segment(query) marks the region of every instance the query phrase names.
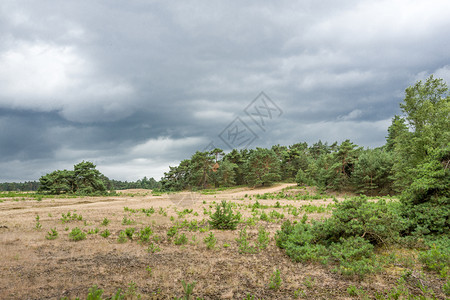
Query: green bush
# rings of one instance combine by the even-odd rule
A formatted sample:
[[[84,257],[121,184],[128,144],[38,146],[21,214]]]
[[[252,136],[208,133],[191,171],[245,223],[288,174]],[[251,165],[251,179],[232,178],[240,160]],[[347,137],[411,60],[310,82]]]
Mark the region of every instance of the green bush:
[[[105,217],[102,222],[101,225],[106,226],[110,223],[110,220],[109,219]]]
[[[234,230],[236,229],[241,217],[240,213],[234,213],[232,209],[231,204],[223,200],[221,203],[216,205],[216,210],[210,217],[209,222],[212,228],[216,229],[225,230]]]
[[[75,227],[69,234],[69,238],[74,241],[78,241],[86,239],[86,233],[85,233],[80,229],[77,227]]]
[[[258,229],[257,246],[260,250],[266,249],[268,245],[270,239],[269,237],[270,233],[265,230],[262,226]]]
[[[204,238],[204,242],[206,245],[208,249],[214,249],[214,248],[216,244],[217,240],[213,233],[211,231],[208,236]]]
[[[332,244],[330,248],[329,248],[332,259],[336,261],[340,265],[334,269],[344,275],[363,275],[375,272],[378,268],[373,251],[374,246],[364,239],[360,237],[351,237],[346,239],[342,239],[339,243]]]
[[[146,227],[139,231],[139,239],[141,243],[144,243],[149,241],[150,237],[153,233],[153,232],[150,226],[146,226]]]
[[[100,232],[100,236],[101,236],[105,238],[106,238],[111,235],[110,231],[107,229],[105,229],[101,234]]]
[[[178,230],[176,226],[173,226],[169,228],[167,232],[167,236],[170,238],[174,237],[177,234]]]
[[[319,240],[324,240],[329,245],[334,242],[338,242],[342,238],[354,237],[359,236],[364,238],[374,245],[389,244],[397,240],[399,236],[399,232],[403,229],[402,219],[400,218],[395,210],[395,206],[388,204],[382,199],[377,202],[369,202],[366,197],[362,196],[349,199],[337,204],[330,218],[314,226],[315,231]]]
[[[182,245],[187,244],[188,240],[185,234],[183,233],[180,235],[178,235],[176,236],[174,241],[175,245]]]
[[[54,228],[50,230],[45,237],[48,240],[53,240],[57,238],[58,237],[58,233],[56,229],[57,228]]]
[[[446,277],[449,273],[450,259],[450,240],[447,236],[440,239],[426,243],[430,246],[430,250],[419,252],[419,259],[426,267],[429,270],[435,271],[441,274],[442,277]]]
[[[281,278],[279,269],[276,269],[273,273],[270,278],[269,288],[272,289],[276,290],[280,289],[282,283],[282,279]]]
[[[238,241],[239,253],[254,253],[258,252],[258,249],[255,247],[250,245],[248,234],[245,226],[240,230],[239,234],[239,238],[236,239],[237,243]]]
[[[119,243],[126,243],[128,239],[127,240],[127,235],[125,231],[120,231],[117,241]]]
[[[276,235],[276,245],[285,250],[287,255],[296,261],[315,261],[324,263],[333,262],[338,266],[334,269],[344,275],[364,275],[378,270],[378,265],[375,261],[373,251],[376,246],[392,243],[397,240],[402,226],[401,219],[395,214],[394,206],[388,205],[383,199],[376,202],[369,202],[364,196],[343,201],[337,205],[330,218],[322,222],[315,222],[311,224],[301,223],[294,225],[289,221],[283,223],[281,229]]]

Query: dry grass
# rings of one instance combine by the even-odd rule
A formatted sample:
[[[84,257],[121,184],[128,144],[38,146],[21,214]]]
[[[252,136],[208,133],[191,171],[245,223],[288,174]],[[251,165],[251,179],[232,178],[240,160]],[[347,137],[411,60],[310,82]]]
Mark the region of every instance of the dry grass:
[[[256,254],[239,254],[237,242],[238,231],[212,231],[217,239],[216,249],[208,250],[202,240],[209,232],[191,232],[183,229],[189,241],[186,245],[177,246],[167,238],[166,230],[176,222],[209,219],[204,213],[215,202],[226,200],[236,203],[245,219],[251,217],[251,210],[244,206],[255,202],[254,195],[269,192],[277,192],[293,184],[285,184],[263,189],[240,189],[221,191],[211,195],[192,194],[187,192],[183,194],[154,196],[147,190],[129,190],[116,197],[90,197],[66,199],[45,199],[39,202],[34,200],[18,201],[7,200],[0,204],[0,299],[52,299],[85,297],[89,288],[95,284],[105,290],[104,295],[109,296],[119,288],[126,289],[130,282],[136,282],[137,291],[145,299],[171,299],[182,296],[181,280],[188,282],[197,281],[193,296],[209,299],[242,299],[251,293],[255,298],[274,299],[293,299],[295,290],[303,289],[303,296],[309,299],[348,299],[347,287],[354,284],[370,291],[383,290],[394,281],[394,275],[378,275],[361,282],[340,277],[321,265],[293,263],[275,244],[273,237],[283,220],[276,223],[260,221],[247,229],[253,243],[256,239],[257,229],[262,225],[269,231],[271,240],[268,248]],[[137,239],[121,244],[117,242],[118,233],[128,227],[134,227],[138,230],[150,225],[155,234],[163,239],[156,243],[162,251],[153,253],[147,251],[148,245],[139,243]],[[76,226],[84,230],[99,228],[100,232],[107,228],[112,234],[105,239],[98,234],[88,234],[86,240],[75,242],[68,238],[69,231]],[[258,200],[261,204],[274,206],[277,201],[283,206],[324,205],[332,204],[332,199],[304,201],[282,200]],[[270,277],[276,267],[280,270],[283,282],[279,291],[268,289]],[[83,215],[83,221],[73,221],[63,224],[59,218],[68,211]],[[275,210],[284,213],[285,219],[300,220],[303,213],[296,217],[281,208],[268,208],[265,213]],[[45,239],[46,232],[55,226],[60,236],[54,240]],[[154,208],[156,212],[148,216],[141,212],[124,211],[124,207],[134,210]],[[181,219],[177,212],[186,208],[194,210]],[[135,221],[135,225],[122,225],[123,216]],[[36,215],[40,216],[41,230],[35,230]],[[328,215],[315,213],[308,218],[320,219]],[[105,217],[111,221],[108,226],[100,225]],[[304,283],[308,278],[314,283],[310,288]],[[158,213],[161,208],[167,215]],[[147,266],[152,269],[151,275],[147,270]],[[246,225],[240,224],[238,230]]]

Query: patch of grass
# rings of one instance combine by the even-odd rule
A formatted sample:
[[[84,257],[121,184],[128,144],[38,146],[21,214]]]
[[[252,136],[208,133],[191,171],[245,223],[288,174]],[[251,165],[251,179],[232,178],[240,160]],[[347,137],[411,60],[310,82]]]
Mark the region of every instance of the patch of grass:
[[[177,212],[178,217],[181,218],[188,214],[192,213],[193,211],[193,209],[184,209],[183,211]]]
[[[96,234],[100,231],[99,230],[98,228],[93,228],[95,229],[89,229],[87,233],[88,234]]]
[[[305,281],[304,279],[303,283],[308,289],[312,289],[315,285],[316,283],[316,279],[314,279],[310,276],[306,276]]]
[[[357,296],[361,298],[361,297],[365,296],[366,293],[365,292],[362,288],[358,288],[354,285],[350,285],[347,289],[347,292],[349,296],[355,297]]]
[[[305,298],[306,298],[306,294],[304,290],[300,289],[299,289],[295,291],[294,292],[294,298],[296,298],[296,299],[300,297]]]

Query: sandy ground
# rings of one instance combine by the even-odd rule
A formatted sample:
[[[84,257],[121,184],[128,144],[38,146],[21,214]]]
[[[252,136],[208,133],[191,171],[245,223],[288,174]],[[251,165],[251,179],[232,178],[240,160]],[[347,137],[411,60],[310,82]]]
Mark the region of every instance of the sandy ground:
[[[276,223],[259,221],[257,225],[247,228],[252,242],[256,240],[258,226],[262,226],[271,233],[268,248],[256,254],[240,254],[236,240],[240,231],[224,231],[212,230],[218,241],[215,249],[208,250],[203,240],[210,232],[180,230],[190,239],[186,245],[176,245],[167,236],[167,229],[177,222],[209,219],[204,213],[214,207],[214,203],[224,200],[235,202],[245,219],[251,216],[251,210],[245,206],[255,203],[255,194],[276,193],[294,184],[282,184],[271,187],[254,189],[239,188],[205,195],[198,193],[185,192],[173,194],[152,195],[149,190],[128,190],[115,197],[90,197],[63,199],[23,200],[4,199],[0,206],[0,299],[53,299],[86,297],[88,289],[95,284],[104,290],[104,295],[109,297],[119,288],[126,291],[131,282],[135,282],[136,294],[141,294],[142,299],[172,299],[183,295],[181,281],[196,282],[193,296],[208,299],[244,299],[249,293],[257,299],[293,299],[295,291],[301,290],[300,299],[348,299],[347,286],[356,285],[370,291],[382,291],[394,279],[388,276],[376,276],[363,282],[342,277],[331,272],[321,265],[293,263],[275,244],[274,236],[284,219]],[[150,225],[154,235],[161,239],[153,244],[161,249],[154,253],[148,251],[149,243],[139,243],[137,236],[123,244],[117,241],[120,231],[133,226],[137,231]],[[277,201],[282,205],[291,205],[298,207],[305,205],[327,206],[333,199],[299,201],[289,200],[257,200],[263,205],[274,205]],[[88,234],[84,241],[71,241],[68,233],[77,226],[85,232],[97,228],[101,231],[96,234]],[[269,288],[270,277],[275,269],[280,269],[283,282],[280,289],[276,291]],[[82,215],[83,219],[63,223],[60,216],[69,212]],[[300,220],[303,213],[296,217],[281,209],[268,208],[265,212],[276,210],[285,214],[285,219]],[[45,237],[52,227],[60,233],[56,240],[47,240]],[[308,214],[309,219],[319,219],[325,217],[330,213]],[[112,235],[104,239],[98,234],[107,228]],[[155,213],[148,216],[139,210],[155,208]],[[133,225],[122,225],[124,217],[135,221]],[[192,208],[192,212],[180,218],[177,213]],[[107,226],[100,225],[105,217],[111,221]],[[42,228],[36,230],[36,218],[37,214]],[[311,189],[302,192],[315,193]],[[246,225],[240,224],[238,230]]]

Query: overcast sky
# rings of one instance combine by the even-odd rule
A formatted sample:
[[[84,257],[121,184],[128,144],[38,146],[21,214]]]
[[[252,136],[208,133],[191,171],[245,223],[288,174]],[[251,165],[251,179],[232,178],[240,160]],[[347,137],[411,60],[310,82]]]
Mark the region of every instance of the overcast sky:
[[[276,144],[289,145],[299,142],[338,141],[349,139],[363,147],[383,146],[392,115],[400,113],[399,107],[406,87],[433,74],[450,82],[450,1],[359,1],[70,1],[33,1],[1,0],[0,5],[0,181],[37,180],[40,176],[56,169],[70,169],[81,160],[91,160],[107,177],[123,180],[136,180],[145,176],[159,180],[168,167],[211,145],[227,150],[234,146],[251,148]]]

